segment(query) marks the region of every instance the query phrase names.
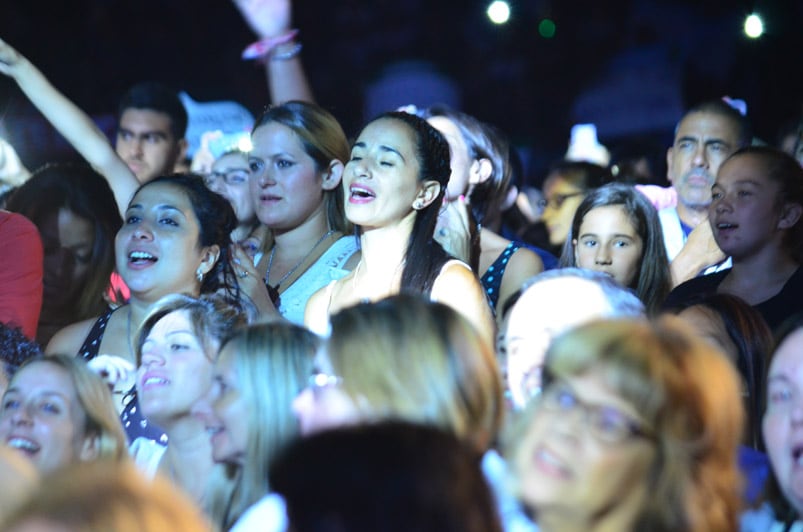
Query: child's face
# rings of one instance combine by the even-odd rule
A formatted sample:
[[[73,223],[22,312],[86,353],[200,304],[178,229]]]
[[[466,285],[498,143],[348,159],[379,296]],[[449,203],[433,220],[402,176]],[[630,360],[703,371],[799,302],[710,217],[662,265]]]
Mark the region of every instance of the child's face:
[[[709,210],[709,218],[717,244],[725,254],[737,260],[753,256],[770,244],[775,243],[780,244],[783,232],[780,222],[782,215],[779,203],[780,185],[768,178],[763,164],[753,156],[746,154],[729,160],[722,166],[712,189],[712,203]]]
[[[602,272],[614,278],[621,286],[632,287],[636,284],[643,254],[644,243],[622,205],[610,205],[593,208],[586,213],[580,226],[577,238],[573,242],[576,263],[578,267]]]

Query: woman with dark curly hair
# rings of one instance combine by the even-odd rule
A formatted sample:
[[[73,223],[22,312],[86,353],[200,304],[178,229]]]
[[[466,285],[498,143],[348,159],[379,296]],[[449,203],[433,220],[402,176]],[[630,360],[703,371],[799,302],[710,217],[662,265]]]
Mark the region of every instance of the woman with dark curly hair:
[[[176,174],[156,178],[140,187],[129,204],[123,226],[117,234],[115,242],[116,266],[131,293],[129,304],[106,311],[102,316],[69,325],[56,334],[46,348],[46,353],[76,353],[89,361],[100,355],[110,355],[116,368],[121,360],[132,369],[136,361],[136,334],[151,305],[165,295],[179,293],[195,296],[222,291],[233,299],[239,299],[239,286],[229,259],[231,242],[230,235],[237,222],[231,205],[221,196],[209,190],[198,175]],[[117,401],[118,411],[126,405],[123,421],[131,441],[142,435],[159,440],[162,431],[154,431],[140,415],[134,401],[125,405]],[[116,394],[123,398],[135,382],[131,372],[123,371],[123,378],[114,384]]]

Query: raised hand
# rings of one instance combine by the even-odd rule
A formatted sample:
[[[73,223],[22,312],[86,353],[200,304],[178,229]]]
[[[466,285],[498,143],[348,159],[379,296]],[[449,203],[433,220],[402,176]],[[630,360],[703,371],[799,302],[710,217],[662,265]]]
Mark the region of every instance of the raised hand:
[[[274,37],[285,34],[289,31],[292,20],[292,4],[290,0],[232,0],[245,20],[257,36],[261,38]]]
[[[12,75],[12,69],[24,58],[21,54],[4,40],[0,39],[0,72],[7,75]]]

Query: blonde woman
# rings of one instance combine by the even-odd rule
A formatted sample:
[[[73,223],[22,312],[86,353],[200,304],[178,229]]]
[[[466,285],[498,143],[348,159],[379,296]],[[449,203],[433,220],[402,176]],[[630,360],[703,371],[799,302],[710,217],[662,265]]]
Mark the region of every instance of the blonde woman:
[[[316,371],[308,386],[295,400],[294,409],[299,420],[302,433],[307,434],[342,425],[369,423],[392,419],[434,426],[457,436],[481,455],[483,472],[494,489],[501,519],[509,526],[529,526],[514,501],[508,496],[501,480],[506,466],[493,447],[502,422],[504,406],[500,373],[493,351],[469,321],[448,305],[430,301],[420,295],[400,294],[372,303],[362,303],[342,310],[331,317],[332,330],[324,349],[316,356]]]
[[[523,419],[519,432],[513,435],[511,455],[519,497],[532,513],[541,531],[626,531],[631,530],[712,532],[736,530],[743,483],[737,465],[737,449],[743,434],[744,419],[740,379],[730,361],[720,351],[697,338],[675,317],[656,321],[600,321],[583,325],[556,339],[547,354],[542,393]]]
[[[284,530],[284,514],[282,500],[272,493],[268,481],[269,466],[280,450],[298,435],[298,424],[292,412],[292,402],[305,386],[312,371],[314,356],[319,347],[319,338],[303,327],[286,322],[253,325],[238,333],[225,343],[215,366],[213,387],[209,394],[197,403],[192,411],[204,420],[207,431],[211,435],[212,457],[215,462],[228,465],[235,475],[236,485],[225,516],[219,524],[223,529],[242,530]]]
[[[0,413],[0,443],[14,449],[30,460],[40,474],[46,475],[75,462],[89,461],[101,458],[122,461],[127,458],[127,442],[115,409],[110,391],[104,381],[86,366],[83,360],[63,355],[30,359],[15,373],[3,397]]]

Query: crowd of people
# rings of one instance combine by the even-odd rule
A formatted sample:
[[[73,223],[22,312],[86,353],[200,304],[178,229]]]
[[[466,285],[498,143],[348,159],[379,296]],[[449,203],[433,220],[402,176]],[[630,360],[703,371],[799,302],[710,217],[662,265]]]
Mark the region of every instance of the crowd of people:
[[[0,465],[7,490],[0,496],[0,529],[67,526],[88,530],[250,530],[659,531],[803,530],[803,432],[803,147],[803,121],[791,145],[772,147],[753,138],[747,117],[723,99],[698,103],[680,117],[667,156],[667,187],[636,186],[604,164],[568,159],[554,162],[544,180],[539,203],[526,205],[514,151],[502,130],[449,107],[389,109],[349,137],[333,113],[316,104],[303,68],[289,1],[235,3],[260,40],[250,49],[265,64],[271,103],[253,125],[249,144],[186,160],[187,114],[175,92],[155,82],[137,84],[121,98],[113,143],[21,53],[0,39],[0,67],[87,163],[53,162],[8,185],[0,218],[0,352]]]

